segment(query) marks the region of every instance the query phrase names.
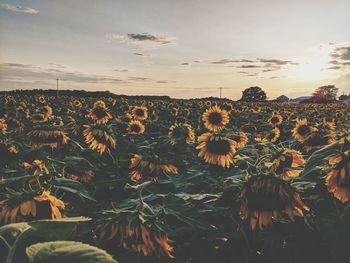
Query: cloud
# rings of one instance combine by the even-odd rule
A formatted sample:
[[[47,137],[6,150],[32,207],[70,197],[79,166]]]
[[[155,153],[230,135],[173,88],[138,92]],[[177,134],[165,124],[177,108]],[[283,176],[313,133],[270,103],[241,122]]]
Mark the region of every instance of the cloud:
[[[257,65],[251,64],[253,65],[242,65],[236,67],[238,68],[260,68],[263,66]]]
[[[165,36],[158,36],[154,34],[146,33],[129,33],[125,35],[110,33],[112,34],[106,34],[106,38],[110,41],[127,42],[133,44],[140,45],[152,45],[150,46],[159,45],[164,45],[168,44],[175,43],[176,39],[177,38]]]
[[[129,77],[129,80],[134,81],[150,81],[151,79],[152,78],[144,77]]]
[[[67,67],[60,64],[54,63],[49,63],[49,65],[54,67],[63,69],[67,68]]]
[[[125,73],[129,71],[126,69],[115,69],[112,71],[123,73]]]
[[[176,81],[172,81],[162,80],[158,80],[160,81],[156,81],[156,83],[161,84],[174,83],[178,82]]]
[[[37,14],[40,12],[37,10],[32,8],[19,6],[20,5],[15,5],[7,3],[0,3],[0,5],[1,7],[10,11],[22,13],[33,14]]]
[[[169,38],[170,37],[158,36],[148,33],[136,33],[138,34],[129,33],[127,35],[129,39],[137,41],[149,41],[159,43],[163,45],[164,44],[168,44],[173,42],[173,39]]]
[[[344,46],[339,46],[333,49],[329,54],[332,59],[327,63],[331,65],[333,65],[325,69],[332,70],[337,70],[341,71],[348,70],[350,69],[350,46],[348,45]]]
[[[332,58],[337,59],[343,60],[347,61],[348,59],[350,62],[350,46],[346,46],[344,47],[339,47],[334,50],[330,55]]]
[[[187,62],[185,62],[180,65],[189,65],[189,63]]]
[[[51,81],[58,78],[64,81],[80,83],[111,83],[109,84],[121,83],[124,81],[110,76],[100,75],[94,74],[90,74],[78,72],[65,71],[61,69],[53,68],[43,68],[33,65],[28,64],[10,63],[2,63],[0,66],[0,77],[1,81],[11,81],[15,80],[18,82],[24,82],[47,81]]]
[[[294,65],[298,65],[299,63],[288,60],[272,59],[266,59],[258,58],[257,61],[269,64],[278,65],[289,65],[287,64]]]
[[[142,53],[136,52],[134,52],[133,55],[145,57],[151,57],[149,56],[151,55]]]

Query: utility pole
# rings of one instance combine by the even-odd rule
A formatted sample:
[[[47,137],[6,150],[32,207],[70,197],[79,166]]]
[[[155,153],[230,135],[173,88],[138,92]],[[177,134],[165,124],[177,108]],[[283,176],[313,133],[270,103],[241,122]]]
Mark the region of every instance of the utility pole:
[[[59,79],[58,78],[56,79],[57,85],[57,99],[59,96]]]
[[[220,98],[222,98],[222,87],[219,88],[220,92]]]

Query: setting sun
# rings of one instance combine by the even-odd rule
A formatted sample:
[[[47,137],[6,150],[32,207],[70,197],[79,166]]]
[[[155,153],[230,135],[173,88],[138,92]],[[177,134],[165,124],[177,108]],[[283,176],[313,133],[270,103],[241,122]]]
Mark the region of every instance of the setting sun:
[[[297,75],[300,79],[305,80],[320,80],[326,78],[326,74],[324,70],[323,70],[326,66],[325,64],[321,63],[307,63],[303,64],[300,64],[297,68]]]

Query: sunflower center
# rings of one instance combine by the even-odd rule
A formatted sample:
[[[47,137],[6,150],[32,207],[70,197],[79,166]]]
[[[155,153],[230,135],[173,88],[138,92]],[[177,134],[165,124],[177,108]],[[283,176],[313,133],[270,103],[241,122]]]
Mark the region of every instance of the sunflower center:
[[[106,116],[106,112],[105,109],[101,108],[96,108],[94,111],[94,113],[99,119],[104,117]]]
[[[212,124],[217,125],[221,124],[222,120],[223,120],[222,115],[218,112],[214,112],[210,114],[208,120],[209,118],[209,122]]]
[[[275,124],[279,122],[279,118],[277,117],[272,117],[271,120],[272,123]]]
[[[136,115],[141,117],[144,116],[144,110],[142,109],[136,109],[135,113]]]
[[[139,133],[141,129],[139,125],[136,124],[132,124],[134,125],[131,125],[130,129],[132,132]]]
[[[172,133],[172,137],[175,138],[182,138],[186,136],[184,129],[180,127],[177,127],[173,129]]]
[[[298,129],[298,133],[303,136],[307,135],[310,131],[310,127],[306,125],[301,125]]]
[[[216,141],[216,140],[207,141],[207,148],[210,153],[220,155],[225,155],[229,153],[231,148],[229,143],[227,140],[223,139],[219,139],[219,140]]]

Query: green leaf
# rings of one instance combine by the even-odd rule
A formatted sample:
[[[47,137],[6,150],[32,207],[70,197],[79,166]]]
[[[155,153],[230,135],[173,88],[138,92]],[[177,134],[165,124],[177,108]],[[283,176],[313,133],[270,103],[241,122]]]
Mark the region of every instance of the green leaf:
[[[333,143],[335,144],[328,145],[319,150],[315,151],[309,158],[306,163],[304,170],[301,176],[305,177],[307,176],[317,168],[317,166],[321,164],[325,159],[335,155],[338,154],[341,148],[341,144],[339,143]]]
[[[76,229],[78,224],[83,222],[90,221],[90,218],[80,217],[73,217],[71,218],[67,218],[52,220],[40,220],[29,222],[28,225],[32,227],[32,231],[35,235],[45,239],[46,240],[60,240],[69,238]]]
[[[55,241],[51,242],[39,243],[32,245],[26,249],[26,252],[30,263],[45,263],[49,262],[54,263],[75,263],[79,262],[90,263],[119,263],[115,260],[108,254],[105,251],[93,246],[79,242],[67,241]]]
[[[83,184],[77,181],[65,178],[55,178],[54,182],[53,184],[55,188],[60,189],[64,191],[70,192],[79,196],[84,199],[87,199],[96,202],[96,201],[89,193]]]

